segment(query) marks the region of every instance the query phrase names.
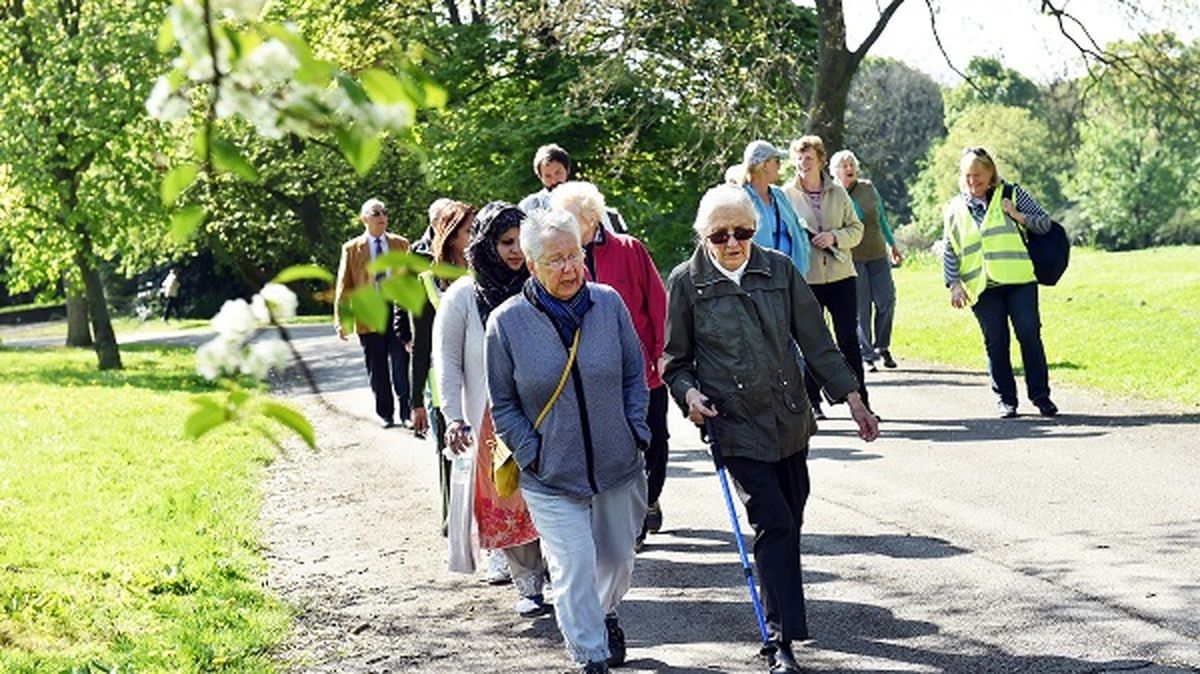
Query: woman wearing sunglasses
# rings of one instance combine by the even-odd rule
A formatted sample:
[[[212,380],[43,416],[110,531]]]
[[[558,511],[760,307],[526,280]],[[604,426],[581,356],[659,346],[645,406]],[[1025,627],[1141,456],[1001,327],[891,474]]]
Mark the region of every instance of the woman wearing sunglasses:
[[[799,554],[799,534],[810,483],[806,463],[809,438],[815,426],[793,344],[798,344],[809,366],[826,382],[826,389],[834,398],[847,400],[860,437],[869,442],[878,437],[878,424],[859,398],[859,383],[832,342],[820,316],[820,308],[796,266],[786,255],[754,244],[757,216],[750,196],[740,187],[724,185],[710,189],[702,198],[694,226],[699,242],[691,258],[675,268],[670,276],[664,376],[671,393],[690,420],[699,425],[708,420],[755,532],[754,557],[765,606],[770,643],[767,666],[773,674],[800,672],[791,643],[808,638]]]

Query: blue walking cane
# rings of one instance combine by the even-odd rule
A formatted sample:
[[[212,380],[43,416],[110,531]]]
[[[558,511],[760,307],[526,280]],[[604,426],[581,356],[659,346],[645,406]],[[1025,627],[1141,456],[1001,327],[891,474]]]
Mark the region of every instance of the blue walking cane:
[[[768,635],[764,617],[764,613],[754,577],[754,573],[747,554],[736,510],[732,498],[723,457],[710,419],[706,417],[704,429],[705,434],[723,491],[724,498],[730,518],[735,540],[737,545],[744,574],[755,611],[758,625],[764,648],[768,642]]]

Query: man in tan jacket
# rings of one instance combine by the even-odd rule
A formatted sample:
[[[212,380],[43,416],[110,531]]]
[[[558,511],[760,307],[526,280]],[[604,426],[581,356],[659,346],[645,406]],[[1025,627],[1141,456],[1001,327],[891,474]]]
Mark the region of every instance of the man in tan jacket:
[[[398,310],[389,303],[389,316],[384,333],[375,332],[360,321],[356,321],[356,332],[363,350],[366,368],[375,400],[375,410],[383,428],[395,426],[395,401],[393,393],[400,402],[401,423],[408,423],[410,414],[408,388],[408,353],[403,335],[398,331],[396,323],[402,322],[406,326],[408,320],[394,321]],[[341,320],[341,307],[357,289],[378,283],[385,275],[379,274],[373,278],[366,268],[374,259],[389,252],[407,252],[409,245],[405,238],[387,232],[388,218],[386,206],[380,199],[371,198],[361,206],[360,218],[365,227],[364,233],[343,244],[335,289],[334,318],[338,336],[343,340],[348,339]]]

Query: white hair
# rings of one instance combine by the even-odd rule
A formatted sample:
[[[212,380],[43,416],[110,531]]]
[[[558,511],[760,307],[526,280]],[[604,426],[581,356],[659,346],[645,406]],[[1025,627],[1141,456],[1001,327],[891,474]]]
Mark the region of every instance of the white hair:
[[[694,230],[698,236],[703,237],[709,230],[713,216],[716,212],[726,210],[740,211],[754,224],[757,220],[757,214],[751,201],[744,188],[727,184],[722,184],[709,189],[701,199],[694,224]]]
[[[743,164],[738,163],[728,166],[725,171],[724,175],[725,183],[731,185],[741,185],[745,183],[747,176],[747,172]]]
[[[830,160],[829,166],[836,171],[844,162],[848,161],[852,163],[856,171],[860,168],[859,161],[853,152],[847,149],[843,149],[833,154]]]
[[[557,233],[571,234],[577,245],[581,245],[581,234],[578,222],[572,213],[560,209],[552,208],[550,209],[535,209],[527,214],[520,228],[520,246],[526,258],[536,263],[540,261],[546,240]]]
[[[589,214],[593,216],[597,221],[601,221],[605,212],[605,203],[603,195],[593,183],[582,181],[568,181],[557,186],[550,193],[550,204],[551,208],[577,212],[582,216]]]
[[[365,216],[373,208],[377,206],[381,207],[386,211],[386,204],[381,200],[377,198],[372,198],[365,201],[360,208],[360,216]]]
[[[430,223],[434,221],[441,210],[452,203],[454,203],[452,199],[445,197],[441,197],[431,203],[428,209],[428,215]]]

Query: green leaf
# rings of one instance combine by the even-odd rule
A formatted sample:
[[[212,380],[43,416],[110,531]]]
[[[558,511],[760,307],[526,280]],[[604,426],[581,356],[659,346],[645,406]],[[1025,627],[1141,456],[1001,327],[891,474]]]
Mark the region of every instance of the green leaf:
[[[406,90],[404,86],[396,77],[381,69],[373,68],[365,71],[360,74],[362,85],[371,100],[379,104],[398,104],[403,103],[412,105],[416,103]]]
[[[366,176],[380,157],[382,145],[377,137],[366,135],[356,129],[346,129],[340,128],[335,131],[339,145],[345,157],[361,178]]]
[[[311,449],[316,449],[314,428],[302,414],[290,407],[278,402],[268,401],[261,404],[264,415],[276,421],[290,429],[302,438]]]
[[[373,331],[381,333],[385,332],[388,315],[388,309],[386,301],[380,291],[372,286],[368,286],[357,289],[350,294],[349,303],[356,319],[364,324]]]
[[[208,127],[201,125],[193,138],[193,151],[197,160],[202,161],[206,159],[208,148]]]
[[[197,439],[214,428],[230,420],[226,411],[220,404],[208,397],[198,396],[192,399],[198,408],[186,419],[184,430],[185,436],[191,439]]]
[[[334,276],[324,268],[314,264],[301,264],[291,266],[278,273],[272,280],[273,283],[282,284],[286,284],[300,280],[319,280],[329,282],[334,282]]]
[[[172,206],[182,192],[186,190],[195,180],[198,174],[199,168],[196,164],[182,164],[172,169],[164,178],[160,186],[160,195],[163,207],[168,208]]]
[[[182,243],[192,238],[205,219],[207,214],[203,207],[193,204],[184,207],[176,212],[171,218],[171,238],[178,243]]]
[[[211,146],[214,166],[219,170],[232,173],[248,182],[256,184],[261,180],[260,176],[256,169],[241,154],[237,147],[225,140],[219,138],[212,141]]]
[[[368,104],[370,100],[365,90],[347,74],[343,72],[338,72],[335,77],[339,84],[345,91],[352,103],[358,106],[363,106]]]
[[[340,319],[340,326],[344,334],[349,335],[355,334],[356,330],[356,316],[352,307],[348,301],[344,301],[338,304],[338,315]]]
[[[427,300],[426,292],[421,282],[416,276],[405,274],[390,277],[381,282],[380,289],[384,296],[408,311],[420,314]]]
[[[157,50],[161,53],[165,53],[175,45],[176,41],[172,23],[169,16],[160,24],[157,39]]]
[[[428,258],[408,252],[391,251],[378,257],[368,265],[367,270],[370,274],[374,274],[389,271],[403,270],[410,271],[415,274],[430,269],[430,264]]]
[[[431,80],[423,82],[424,94],[426,107],[442,108],[448,103],[448,93],[446,89]]]
[[[468,269],[445,263],[438,263],[431,266],[430,269],[437,277],[444,279],[456,279],[471,273]]]

